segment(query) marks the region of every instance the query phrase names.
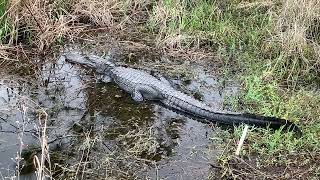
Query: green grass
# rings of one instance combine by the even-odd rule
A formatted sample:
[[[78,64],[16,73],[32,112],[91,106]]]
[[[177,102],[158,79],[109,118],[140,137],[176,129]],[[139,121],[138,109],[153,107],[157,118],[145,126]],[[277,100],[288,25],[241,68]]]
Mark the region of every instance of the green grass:
[[[312,167],[319,166],[318,159],[313,157],[320,157],[319,147],[320,149],[320,97],[319,93],[306,87],[300,86],[299,90],[281,87],[277,79],[268,79],[268,75],[262,71],[255,71],[249,70],[242,74],[243,89],[242,93],[238,96],[238,101],[233,100],[233,107],[240,108],[244,111],[266,115],[279,117],[287,119],[298,124],[303,133],[301,137],[297,137],[291,132],[287,133],[280,130],[274,131],[267,129],[255,129],[249,133],[242,152],[241,156],[249,164],[269,175],[273,175],[279,178],[284,178],[281,173],[264,171],[267,170],[288,167],[294,169],[303,169],[308,175],[308,177],[318,177],[320,170]],[[245,171],[243,167],[229,165],[229,161],[232,165],[233,156],[236,146],[225,148],[229,150],[219,156],[220,163],[224,170],[228,172],[228,176],[235,176],[233,171]],[[238,127],[234,133],[231,133],[227,139],[235,141],[239,139],[241,135],[242,127]],[[293,172],[288,172],[288,178],[303,172],[297,170],[296,174]],[[248,176],[256,176],[254,170],[250,170]],[[228,146],[226,143],[221,146]],[[251,75],[245,74],[250,72]]]
[[[6,1],[2,1],[0,4],[0,14],[2,17],[5,12],[6,8],[6,4],[7,2]]]
[[[9,32],[10,30],[10,26],[6,17],[5,14],[8,1],[6,0],[2,0],[4,1],[0,2],[0,19],[1,17],[0,22],[0,41],[2,41],[6,36]]]
[[[270,130],[258,129],[250,132],[242,154],[243,158],[249,161],[256,168],[276,168],[280,166],[285,167],[308,169],[308,175],[314,177],[318,175],[320,169],[311,169],[315,162],[314,157],[319,157],[320,139],[320,104],[320,95],[316,92],[319,73],[313,66],[314,51],[304,48],[304,61],[301,60],[301,56],[288,56],[282,45],[272,39],[276,30],[275,17],[270,12],[277,13],[283,7],[278,3],[273,5],[272,8],[256,7],[244,9],[239,8],[239,1],[230,0],[225,2],[199,0],[196,4],[191,1],[181,1],[177,5],[176,1],[166,0],[160,8],[155,8],[148,25],[154,33],[159,33],[165,39],[171,36],[184,35],[192,37],[194,41],[207,41],[214,42],[209,46],[224,58],[224,74],[239,79],[243,86],[243,90],[237,100],[233,99],[230,103],[239,110],[288,119],[296,123],[302,128],[303,134],[301,138],[297,138],[291,133],[286,133],[279,130],[274,132]],[[235,149],[228,147],[229,151],[220,156],[222,166],[226,169],[239,168],[227,165]],[[240,139],[241,131],[241,126],[234,133],[221,138],[232,140]],[[256,161],[251,162],[249,157],[255,157]],[[190,43],[185,43],[185,48],[190,48]],[[279,177],[282,175],[274,174]]]
[[[196,2],[190,1],[181,1],[180,3],[176,1],[167,0],[163,1],[163,5],[158,5],[153,9],[156,9],[154,13],[149,22],[149,26],[153,31],[163,33],[165,37],[173,35],[178,33],[181,34],[185,34],[194,37],[195,40],[199,38],[204,39],[211,40],[215,43],[225,43],[226,39],[222,39],[218,37],[228,38],[237,35],[237,29],[234,29],[233,22],[229,21],[227,17],[220,17],[219,11],[214,1],[209,1],[201,0]],[[163,17],[166,17],[165,22]],[[225,18],[222,21],[221,18]]]
[[[222,167],[223,176],[228,177],[235,177],[242,178],[255,177],[259,179],[269,176],[280,178],[290,179],[301,174],[309,178],[318,178],[320,170],[319,168],[320,146],[320,113],[320,95],[315,92],[303,90],[290,94],[283,94],[280,96],[277,89],[275,83],[264,82],[253,77],[254,80],[249,80],[245,90],[240,98],[242,102],[240,106],[249,111],[267,115],[269,114],[289,119],[298,123],[303,133],[301,137],[297,137],[291,132],[287,133],[280,130],[274,131],[267,129],[254,129],[251,127],[241,152],[240,156],[246,163],[239,163],[234,156],[235,149],[242,132],[243,127],[237,127],[234,132],[231,132],[227,135],[220,135],[224,140],[221,148],[226,150],[218,157],[220,166]],[[264,172],[265,176],[257,173],[257,170]]]
[[[249,12],[237,8],[238,1],[232,0],[224,2],[211,1],[201,0],[196,3],[192,1],[181,1],[179,2],[167,0],[161,5],[154,6],[154,11],[149,21],[148,25],[153,33],[159,34],[161,41],[170,38],[174,38],[181,35],[189,38],[182,38],[180,42],[185,49],[200,44],[200,48],[210,48],[214,51],[223,51],[225,64],[232,64],[228,68],[231,70],[239,70],[238,67],[245,69],[249,67],[253,69],[257,61],[264,61],[264,47],[265,40],[268,36],[272,27],[272,23],[267,10],[255,9]],[[227,71],[225,73],[231,73]]]

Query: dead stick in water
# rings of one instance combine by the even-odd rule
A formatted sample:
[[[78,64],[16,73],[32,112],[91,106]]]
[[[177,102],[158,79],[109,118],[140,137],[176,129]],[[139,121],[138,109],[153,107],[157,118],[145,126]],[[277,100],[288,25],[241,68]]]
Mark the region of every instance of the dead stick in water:
[[[246,125],[245,125],[242,135],[239,141],[237,149],[235,153],[236,156],[239,156],[241,148],[243,145],[243,143],[247,134],[248,128],[250,126]]]

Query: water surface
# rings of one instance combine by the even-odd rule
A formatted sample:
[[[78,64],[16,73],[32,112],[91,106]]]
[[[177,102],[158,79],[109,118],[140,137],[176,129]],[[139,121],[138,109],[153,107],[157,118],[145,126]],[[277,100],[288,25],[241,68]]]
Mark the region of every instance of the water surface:
[[[62,178],[74,175],[84,178],[86,176],[99,177],[108,175],[125,178],[202,179],[207,177],[211,170],[210,163],[214,162],[217,152],[211,149],[212,144],[210,137],[213,131],[210,125],[201,123],[187,117],[179,115],[156,104],[133,102],[130,97],[115,84],[98,82],[94,73],[79,66],[68,64],[61,57],[57,62],[44,64],[41,72],[31,85],[14,80],[9,82],[7,78],[2,78],[0,88],[0,170],[2,177],[9,177],[13,176],[21,149],[24,160],[19,162],[26,165],[21,171],[22,177],[26,179],[34,178],[34,167],[28,162],[35,155],[39,155],[39,119],[36,112],[37,109],[44,109],[48,115],[47,122],[47,132],[52,165],[51,168],[53,176]],[[224,85],[216,77],[211,75],[198,65],[192,65],[191,72],[194,78],[181,81],[178,77],[169,79],[176,88],[197,98],[217,109],[222,109],[223,99],[237,92],[237,86],[231,82]],[[85,175],[80,173],[79,169],[88,171]],[[70,167],[68,171],[60,166]],[[58,167],[52,164],[60,164]]]

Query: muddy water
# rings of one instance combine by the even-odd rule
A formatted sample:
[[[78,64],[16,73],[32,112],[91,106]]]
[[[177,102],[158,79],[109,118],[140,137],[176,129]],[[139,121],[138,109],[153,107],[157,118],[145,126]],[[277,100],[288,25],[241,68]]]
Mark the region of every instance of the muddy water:
[[[57,177],[77,176],[84,178],[83,173],[78,173],[78,169],[86,169],[92,177],[110,175],[125,178],[139,178],[146,177],[152,179],[160,178],[169,179],[205,179],[210,171],[210,163],[213,163],[217,152],[211,148],[212,144],[210,140],[213,128],[207,125],[177,114],[158,105],[146,103],[134,103],[129,96],[114,84],[97,82],[94,73],[77,66],[71,65],[60,59],[55,63],[49,63],[43,66],[40,76],[33,85],[26,85],[22,83],[13,83],[3,76],[0,85],[0,166],[1,177],[11,177],[16,175],[15,170],[18,162],[24,166],[21,170],[21,179],[34,179],[34,169],[30,161],[34,155],[39,155],[39,124],[35,112],[37,108],[44,108],[48,115],[47,122],[47,131],[51,162],[51,175]],[[191,68],[195,79],[184,81],[177,79],[170,79],[175,87],[205,102],[215,108],[220,109],[224,98],[237,92],[237,86],[231,83],[222,86],[217,77],[211,76],[199,65],[195,65]],[[18,161],[20,156],[24,160]],[[56,167],[52,164],[61,164]],[[30,108],[30,104],[35,104]]]

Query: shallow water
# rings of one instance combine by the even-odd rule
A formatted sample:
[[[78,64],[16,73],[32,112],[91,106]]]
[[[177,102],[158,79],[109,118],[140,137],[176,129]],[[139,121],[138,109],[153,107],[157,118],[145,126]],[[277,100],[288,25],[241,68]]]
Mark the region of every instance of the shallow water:
[[[207,177],[210,170],[210,163],[214,162],[217,152],[212,151],[210,137],[213,130],[210,126],[177,114],[158,105],[147,103],[136,103],[131,100],[130,96],[120,89],[114,84],[97,82],[94,74],[78,66],[73,66],[60,59],[55,63],[49,63],[43,66],[40,76],[33,85],[25,85],[17,83],[9,83],[4,77],[0,83],[0,124],[1,130],[0,135],[0,170],[2,177],[13,177],[16,164],[16,159],[20,146],[24,153],[29,155],[26,159],[30,157],[30,147],[39,147],[38,132],[39,123],[34,113],[35,107],[26,109],[31,102],[45,109],[48,114],[47,123],[48,127],[47,132],[52,162],[73,165],[77,162],[90,162],[90,168],[97,169],[97,176],[107,173],[114,175],[121,174],[121,177],[147,177],[151,179],[161,178],[170,179],[199,179]],[[191,68],[196,78],[186,81],[182,81],[178,79],[170,79],[174,86],[216,108],[221,110],[223,99],[227,96],[237,93],[237,86],[232,83],[226,83],[226,86],[222,86],[217,77],[211,76],[199,65],[195,65]],[[121,155],[122,151],[127,152],[125,148],[134,149],[139,142],[143,146],[147,146],[148,151],[136,154],[134,162],[138,162],[141,159],[151,163],[145,167],[137,166],[137,171],[126,175],[116,172],[108,172],[99,166],[106,154],[111,154],[115,151]],[[35,178],[31,175],[34,170],[33,166],[28,166],[22,170],[22,179]],[[125,163],[130,163],[130,157],[117,165],[112,165],[124,170],[134,166],[127,167]],[[138,134],[153,140],[148,143],[139,140]],[[52,175],[62,177],[61,169],[57,168],[57,172]]]

